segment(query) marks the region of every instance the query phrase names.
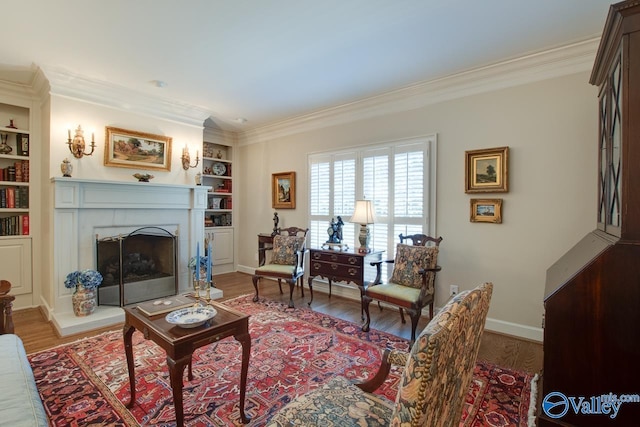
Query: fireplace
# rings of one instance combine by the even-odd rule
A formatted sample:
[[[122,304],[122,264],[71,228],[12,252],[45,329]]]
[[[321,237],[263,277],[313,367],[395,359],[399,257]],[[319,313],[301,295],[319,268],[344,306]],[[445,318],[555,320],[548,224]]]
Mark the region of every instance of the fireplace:
[[[67,274],[72,271],[86,269],[101,269],[97,264],[97,241],[110,236],[126,236],[141,228],[156,227],[169,231],[175,238],[163,238],[174,243],[177,260],[172,257],[176,279],[169,279],[164,285],[170,294],[175,294],[175,280],[178,282],[178,293],[190,291],[191,287],[188,263],[190,257],[194,256],[198,241],[203,244],[204,228],[204,213],[206,208],[207,186],[153,183],[103,181],[55,177],[51,179],[54,198],[53,227],[53,255],[51,275],[52,292],[43,294],[43,304],[56,330],[62,337],[124,322],[124,312],[120,306],[118,289],[108,290],[116,293],[114,305],[105,305],[106,294],[101,296],[99,305],[91,316],[79,317],[74,315],[72,307],[72,290],[65,287],[64,282]],[[222,292],[216,289],[212,291],[212,298],[222,298]],[[156,237],[166,235],[163,233],[151,233]],[[156,267],[165,262],[156,260]],[[127,283],[123,294],[127,296]],[[144,299],[152,299],[152,294]]]
[[[98,305],[107,305],[122,306],[148,300],[174,295],[178,293],[178,281],[176,269],[177,261],[177,247],[176,236],[161,227],[142,227],[128,234],[108,237],[96,240],[97,267],[103,278],[102,284],[98,289]]]

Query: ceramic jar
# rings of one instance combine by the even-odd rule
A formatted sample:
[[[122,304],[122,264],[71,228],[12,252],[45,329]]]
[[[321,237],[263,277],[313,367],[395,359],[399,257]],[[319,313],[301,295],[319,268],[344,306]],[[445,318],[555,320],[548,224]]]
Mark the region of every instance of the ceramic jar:
[[[79,317],[88,316],[94,312],[97,304],[96,295],[96,289],[90,289],[83,287],[85,286],[78,285],[72,297],[72,302],[74,314]]]

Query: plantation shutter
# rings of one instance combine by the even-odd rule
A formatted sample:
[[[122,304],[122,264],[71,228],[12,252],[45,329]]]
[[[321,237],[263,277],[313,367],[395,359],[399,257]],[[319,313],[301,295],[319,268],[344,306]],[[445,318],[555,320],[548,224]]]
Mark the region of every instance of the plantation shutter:
[[[372,248],[386,251],[382,258],[393,258],[400,234],[429,233],[436,220],[430,217],[435,211],[435,201],[430,199],[430,188],[436,188],[431,180],[434,172],[430,157],[431,146],[435,144],[435,136],[425,137],[385,144],[361,147],[356,151],[351,150],[309,155],[310,231],[312,247],[319,248],[329,238],[326,232],[332,218],[342,217],[345,224],[343,228],[343,242],[355,249],[359,248],[358,236],[361,225],[348,222],[353,213],[356,200],[367,199],[373,202],[377,220],[375,224],[370,225]]]

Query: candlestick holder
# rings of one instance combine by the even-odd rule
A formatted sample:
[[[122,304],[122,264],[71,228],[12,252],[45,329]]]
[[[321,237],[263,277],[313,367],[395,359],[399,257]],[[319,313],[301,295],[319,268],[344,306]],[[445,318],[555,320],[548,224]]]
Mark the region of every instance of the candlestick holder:
[[[212,282],[210,281],[204,281],[202,282],[203,286],[203,290],[205,291],[205,294],[203,298],[207,301],[207,303],[211,300],[211,296],[210,289],[211,291]]]
[[[194,294],[194,298],[198,300],[200,299],[200,291],[202,288],[202,283],[205,282],[194,278],[193,282]]]

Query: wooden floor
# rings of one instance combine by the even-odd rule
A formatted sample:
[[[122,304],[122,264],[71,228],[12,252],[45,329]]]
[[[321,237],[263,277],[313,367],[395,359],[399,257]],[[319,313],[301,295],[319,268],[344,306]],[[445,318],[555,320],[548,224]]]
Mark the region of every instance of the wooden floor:
[[[542,344],[485,331],[480,348],[479,359],[491,362],[507,368],[522,370],[534,373],[540,372],[542,368]],[[70,342],[108,330],[118,329],[120,325],[62,338],[58,337],[52,325],[46,321],[38,308],[14,311],[15,332],[23,341],[28,354],[65,343]],[[330,299],[327,294],[317,291],[314,286],[314,301],[311,309],[360,324],[360,302],[333,295]],[[397,310],[385,308],[382,312],[372,303],[371,308],[371,327],[410,339],[410,324],[402,324]],[[214,276],[215,285],[224,292],[224,300],[255,292],[249,275],[238,272]],[[288,285],[283,285],[284,295],[280,294],[276,282],[264,281],[260,284],[260,296],[288,303]],[[308,307],[309,291],[305,286],[305,298],[301,298],[299,288],[294,295],[295,307]],[[428,322],[428,318],[422,318],[417,330],[421,330]]]

